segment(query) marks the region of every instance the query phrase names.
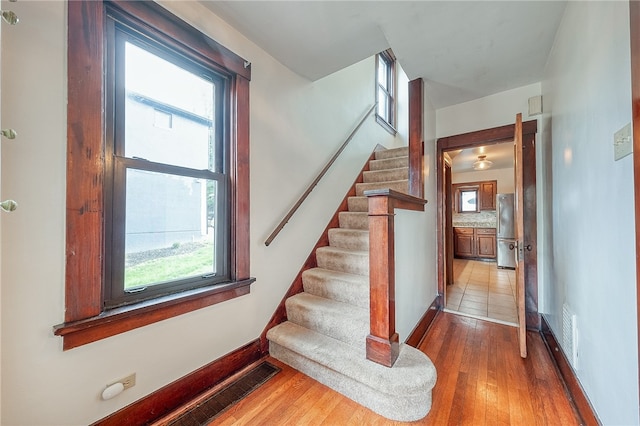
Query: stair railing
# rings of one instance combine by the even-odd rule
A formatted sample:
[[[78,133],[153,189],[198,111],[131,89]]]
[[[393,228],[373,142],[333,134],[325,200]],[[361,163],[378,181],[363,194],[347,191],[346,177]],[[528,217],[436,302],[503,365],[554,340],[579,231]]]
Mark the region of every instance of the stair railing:
[[[366,119],[374,110],[378,102],[371,106],[348,137],[342,144],[337,151],[331,158],[318,175],[309,186],[269,236],[265,242],[265,246],[269,246],[271,243],[284,227],[313,190],[346,147],[364,123]]]
[[[399,337],[395,329],[395,246],[394,223],[395,209],[423,211],[427,200],[388,189],[375,190],[365,191],[364,195],[368,197],[369,235],[370,240],[369,251],[370,309],[370,333],[366,339],[366,353],[367,359],[391,368],[399,355]]]

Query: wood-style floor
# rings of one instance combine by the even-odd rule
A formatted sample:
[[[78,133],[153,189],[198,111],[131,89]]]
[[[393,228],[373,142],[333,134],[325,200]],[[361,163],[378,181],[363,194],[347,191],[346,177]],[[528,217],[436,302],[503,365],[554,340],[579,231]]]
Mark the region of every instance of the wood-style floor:
[[[420,346],[436,365],[438,377],[433,393],[432,410],[425,419],[410,424],[442,425],[575,425],[579,423],[543,342],[538,334],[529,332],[529,356],[525,361],[518,355],[516,328],[446,313],[440,313]],[[269,362],[281,367],[282,371],[246,398],[214,420],[213,425],[391,425],[404,423],[389,421],[276,360],[269,358]]]

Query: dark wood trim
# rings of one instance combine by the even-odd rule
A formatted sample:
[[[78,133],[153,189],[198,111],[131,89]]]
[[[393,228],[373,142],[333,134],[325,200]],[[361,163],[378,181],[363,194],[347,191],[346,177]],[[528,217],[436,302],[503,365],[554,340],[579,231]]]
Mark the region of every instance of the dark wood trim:
[[[630,25],[631,67],[632,97],[632,117],[633,139],[634,194],[640,193],[640,2],[636,1],[630,1]],[[640,197],[636,196],[634,201],[635,211],[635,227],[636,273],[636,295],[637,317],[638,343],[638,353],[640,353],[640,256],[638,255],[640,252]],[[639,372],[640,370],[640,357],[639,359]]]
[[[416,325],[404,343],[416,348],[421,344],[421,343],[433,322],[440,311],[440,307],[442,306],[441,300],[441,296],[437,295],[432,302],[425,313]]]
[[[447,147],[445,150],[452,150],[469,147],[480,143],[485,145],[489,145],[511,141],[513,140],[515,128],[515,123],[503,126],[476,131],[445,137],[438,138],[437,143]],[[523,123],[523,134],[535,134],[537,131],[537,120],[531,120]]]
[[[366,349],[367,359],[391,368],[399,355],[399,337],[395,329],[395,258],[394,213],[396,208],[417,211],[424,211],[426,200],[388,189],[365,191],[364,195],[368,197],[369,215],[369,239],[376,244],[369,244],[370,315],[370,333],[366,339]]]
[[[232,105],[232,120],[236,126],[231,126],[231,188],[231,216],[232,242],[231,246],[232,254],[232,276],[236,281],[250,278],[250,113],[250,97],[249,80],[242,78],[236,78],[235,105]]]
[[[525,251],[526,282],[525,286],[526,320],[527,328],[539,330],[540,325],[539,316],[537,311],[538,307],[537,262],[536,226],[535,161],[535,135],[537,131],[537,119],[522,123],[523,131],[523,153],[527,160],[523,162],[525,191],[525,245],[532,245],[532,251]],[[444,294],[445,290],[446,262],[445,250],[446,222],[446,213],[444,209],[444,151],[466,148],[479,145],[488,145],[512,141],[514,136],[515,124],[508,125],[440,138],[437,140],[436,159],[436,165],[437,231],[438,290],[439,294]]]
[[[547,321],[544,315],[541,315],[541,325],[540,334],[555,365],[564,383],[569,398],[574,404],[577,410],[577,414],[582,419],[582,424],[590,426],[592,425],[596,426],[601,424],[588,398],[562,350],[559,345],[556,338]]]
[[[423,121],[424,117],[423,110],[423,82],[422,77],[408,82],[409,100],[409,140],[408,144],[409,156],[409,193],[419,198],[424,198],[423,167],[424,152],[423,141]]]
[[[259,340],[256,339],[228,354],[163,387],[141,399],[94,423],[93,426],[143,425],[157,420],[211,388],[262,357]]]
[[[55,334],[63,336],[65,350],[236,297],[247,294],[254,279],[250,278],[249,189],[249,82],[251,73],[250,64],[153,2],[103,1],[82,2],[74,1],[68,3],[68,109],[66,245],[65,309],[64,324],[54,327]],[[103,279],[105,275],[104,250],[106,245],[104,214],[105,167],[107,162],[105,133],[106,85],[103,72],[105,51],[105,5],[111,13],[131,22],[135,19],[141,33],[152,34],[181,54],[211,66],[224,74],[230,81],[229,126],[231,201],[231,283],[186,292],[167,298],[160,298],[121,309],[103,312]]]
[[[348,211],[348,198],[356,195],[356,183],[363,183],[363,173],[369,170],[369,162],[375,158],[375,151],[379,150],[377,146],[374,151],[367,160],[360,173],[347,193],[322,233],[302,267],[296,276],[260,336],[261,350],[263,354],[268,354],[268,342],[266,335],[269,330],[279,324],[287,320],[285,303],[288,298],[303,291],[302,275],[304,271],[317,267],[316,250],[320,247],[324,247],[329,245],[328,233],[329,229],[335,228],[339,228],[339,212]]]
[[[54,334],[63,337],[63,349],[67,350],[124,332],[147,325],[244,295],[249,294],[251,284],[256,280],[252,278],[239,282],[229,283],[187,291],[106,311],[100,315],[77,321],[62,324],[54,327]]]
[[[104,165],[102,65],[103,52],[104,10],[101,2],[71,2],[68,6],[68,89],[67,128],[66,245],[65,322],[98,315],[102,308],[103,233],[94,231],[102,229]]]
[[[141,21],[145,24],[142,31],[162,32],[162,42],[178,50],[182,51],[190,57],[206,61],[210,65],[224,72],[230,71],[234,74],[248,80],[251,80],[251,64],[244,59],[176,16],[166,9],[159,7],[151,2],[123,0],[103,0],[112,8],[118,9],[130,17],[135,16],[137,21]]]

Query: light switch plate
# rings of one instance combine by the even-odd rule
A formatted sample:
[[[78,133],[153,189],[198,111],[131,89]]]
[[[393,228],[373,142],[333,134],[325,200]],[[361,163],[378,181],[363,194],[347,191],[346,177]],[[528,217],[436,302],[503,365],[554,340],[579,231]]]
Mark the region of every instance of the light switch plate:
[[[632,153],[633,149],[633,146],[631,134],[631,123],[630,123],[614,133],[614,160],[616,161]]]

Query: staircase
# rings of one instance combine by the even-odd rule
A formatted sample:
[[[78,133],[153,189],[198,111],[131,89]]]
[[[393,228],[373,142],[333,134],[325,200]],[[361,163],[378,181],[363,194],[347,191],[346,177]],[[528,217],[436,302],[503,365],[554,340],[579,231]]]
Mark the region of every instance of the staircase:
[[[412,421],[424,418],[431,408],[431,392],[436,380],[435,367],[426,355],[414,348],[401,343],[399,356],[393,367],[388,368],[366,359],[366,338],[369,333],[369,255],[368,202],[363,193],[368,190],[388,188],[407,193],[408,187],[408,156],[407,147],[376,152],[375,157],[369,164],[370,171],[363,172],[363,183],[356,183],[356,196],[348,198],[348,211],[339,212],[339,228],[329,229],[329,246],[316,249],[317,267],[305,271],[302,276],[304,291],[289,298],[285,302],[288,321],[274,327],[267,333],[270,354],[274,357],[377,413],[392,420]]]

